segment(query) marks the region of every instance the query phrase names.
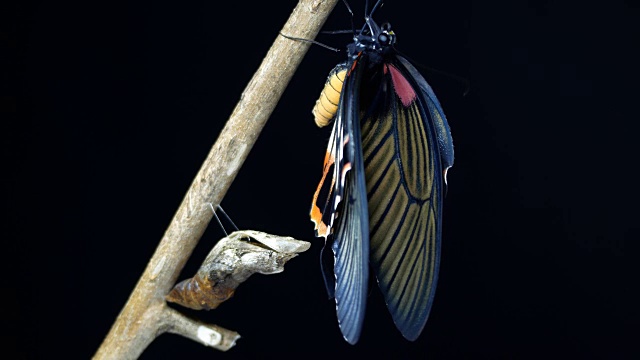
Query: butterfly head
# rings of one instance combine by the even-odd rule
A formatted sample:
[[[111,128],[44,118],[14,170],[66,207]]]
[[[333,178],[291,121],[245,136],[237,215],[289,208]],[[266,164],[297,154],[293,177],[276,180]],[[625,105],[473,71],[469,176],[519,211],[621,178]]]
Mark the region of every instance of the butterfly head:
[[[350,58],[354,59],[358,57],[360,53],[364,52],[370,55],[383,57],[391,51],[396,41],[396,35],[393,31],[389,22],[385,23],[380,26],[370,18],[369,18],[364,28],[354,36],[354,42],[348,45],[348,51]]]

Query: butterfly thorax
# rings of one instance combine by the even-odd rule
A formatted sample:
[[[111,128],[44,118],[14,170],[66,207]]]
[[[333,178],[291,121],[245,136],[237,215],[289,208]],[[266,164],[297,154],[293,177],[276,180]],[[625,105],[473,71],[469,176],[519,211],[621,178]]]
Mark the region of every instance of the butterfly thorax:
[[[393,52],[393,46],[396,40],[396,36],[388,22],[379,27],[373,20],[369,19],[365,28],[354,36],[354,41],[347,46],[348,53],[350,59],[355,60],[363,53],[368,55],[372,63],[378,63],[383,62],[386,57]]]

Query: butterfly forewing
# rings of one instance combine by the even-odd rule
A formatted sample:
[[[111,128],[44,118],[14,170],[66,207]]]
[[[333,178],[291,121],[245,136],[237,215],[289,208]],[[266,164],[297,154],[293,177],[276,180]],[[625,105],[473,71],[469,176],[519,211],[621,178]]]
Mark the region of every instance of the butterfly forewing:
[[[443,180],[439,170],[441,165],[436,136],[425,108],[424,97],[415,82],[407,79],[407,72],[398,64],[389,66],[380,86],[384,93],[385,104],[380,111],[370,111],[371,116],[363,120],[362,131],[364,160],[370,218],[370,234],[371,262],[381,290],[396,326],[407,339],[413,340],[417,338],[426,322],[432,302],[437,278],[440,250],[440,220]]]
[[[398,60],[413,80],[419,89],[418,94],[422,96],[423,102],[426,106],[427,117],[431,122],[434,131],[438,140],[438,146],[440,157],[442,161],[441,165],[444,172],[453,165],[454,159],[454,155],[453,142],[449,126],[442,108],[436,96],[431,87],[413,65],[409,61],[398,55]]]

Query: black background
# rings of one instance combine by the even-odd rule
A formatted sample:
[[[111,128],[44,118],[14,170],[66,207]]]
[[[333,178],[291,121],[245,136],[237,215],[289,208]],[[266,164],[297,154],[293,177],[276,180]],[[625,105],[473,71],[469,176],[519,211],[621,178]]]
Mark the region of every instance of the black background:
[[[443,104],[452,130],[456,152],[444,212],[443,254],[435,303],[424,332],[414,344],[403,339],[393,325],[376,288],[372,289],[361,341],[353,347],[340,338],[333,301],[327,300],[318,262],[322,239],[315,239],[307,211],[319,177],[329,129],[316,129],[310,111],[331,68],[345,57],[314,45],[309,51],[222,204],[238,226],[312,241],[311,249],[288,263],[284,274],[251,277],[230,300],[214,311],[187,313],[242,333],[237,347],[224,354],[174,335],[161,335],[144,353],[141,358],[282,358],[321,355],[344,359],[365,355],[397,359],[639,358],[640,321],[637,169],[639,7],[636,1],[422,1],[388,1],[374,18],[391,22],[398,37],[397,47],[420,64],[469,79],[472,90],[464,97],[462,83],[433,71],[422,71]],[[2,238],[4,340],[17,358],[89,358],[95,353],[137,281],[205,156],[296,1],[227,2],[203,1],[97,1],[25,2],[2,5],[2,77],[3,215]],[[223,232],[212,223],[180,277],[190,277]],[[349,15],[339,3],[324,29],[349,29]],[[319,41],[341,48],[350,40],[347,36],[321,35]],[[359,25],[362,19],[363,2],[351,1]]]

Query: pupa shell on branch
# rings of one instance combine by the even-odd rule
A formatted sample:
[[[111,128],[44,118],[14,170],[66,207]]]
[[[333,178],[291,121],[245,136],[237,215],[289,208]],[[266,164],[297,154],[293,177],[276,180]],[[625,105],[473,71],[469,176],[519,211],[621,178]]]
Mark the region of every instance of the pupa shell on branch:
[[[231,297],[238,286],[254,273],[267,274],[274,274],[284,271],[284,264],[298,254],[309,249],[310,242],[297,240],[291,237],[284,237],[251,230],[244,230],[234,232],[219,241],[208,255],[194,277],[182,281],[175,285],[167,296],[165,300],[196,310],[208,310],[217,308],[217,306]]]

